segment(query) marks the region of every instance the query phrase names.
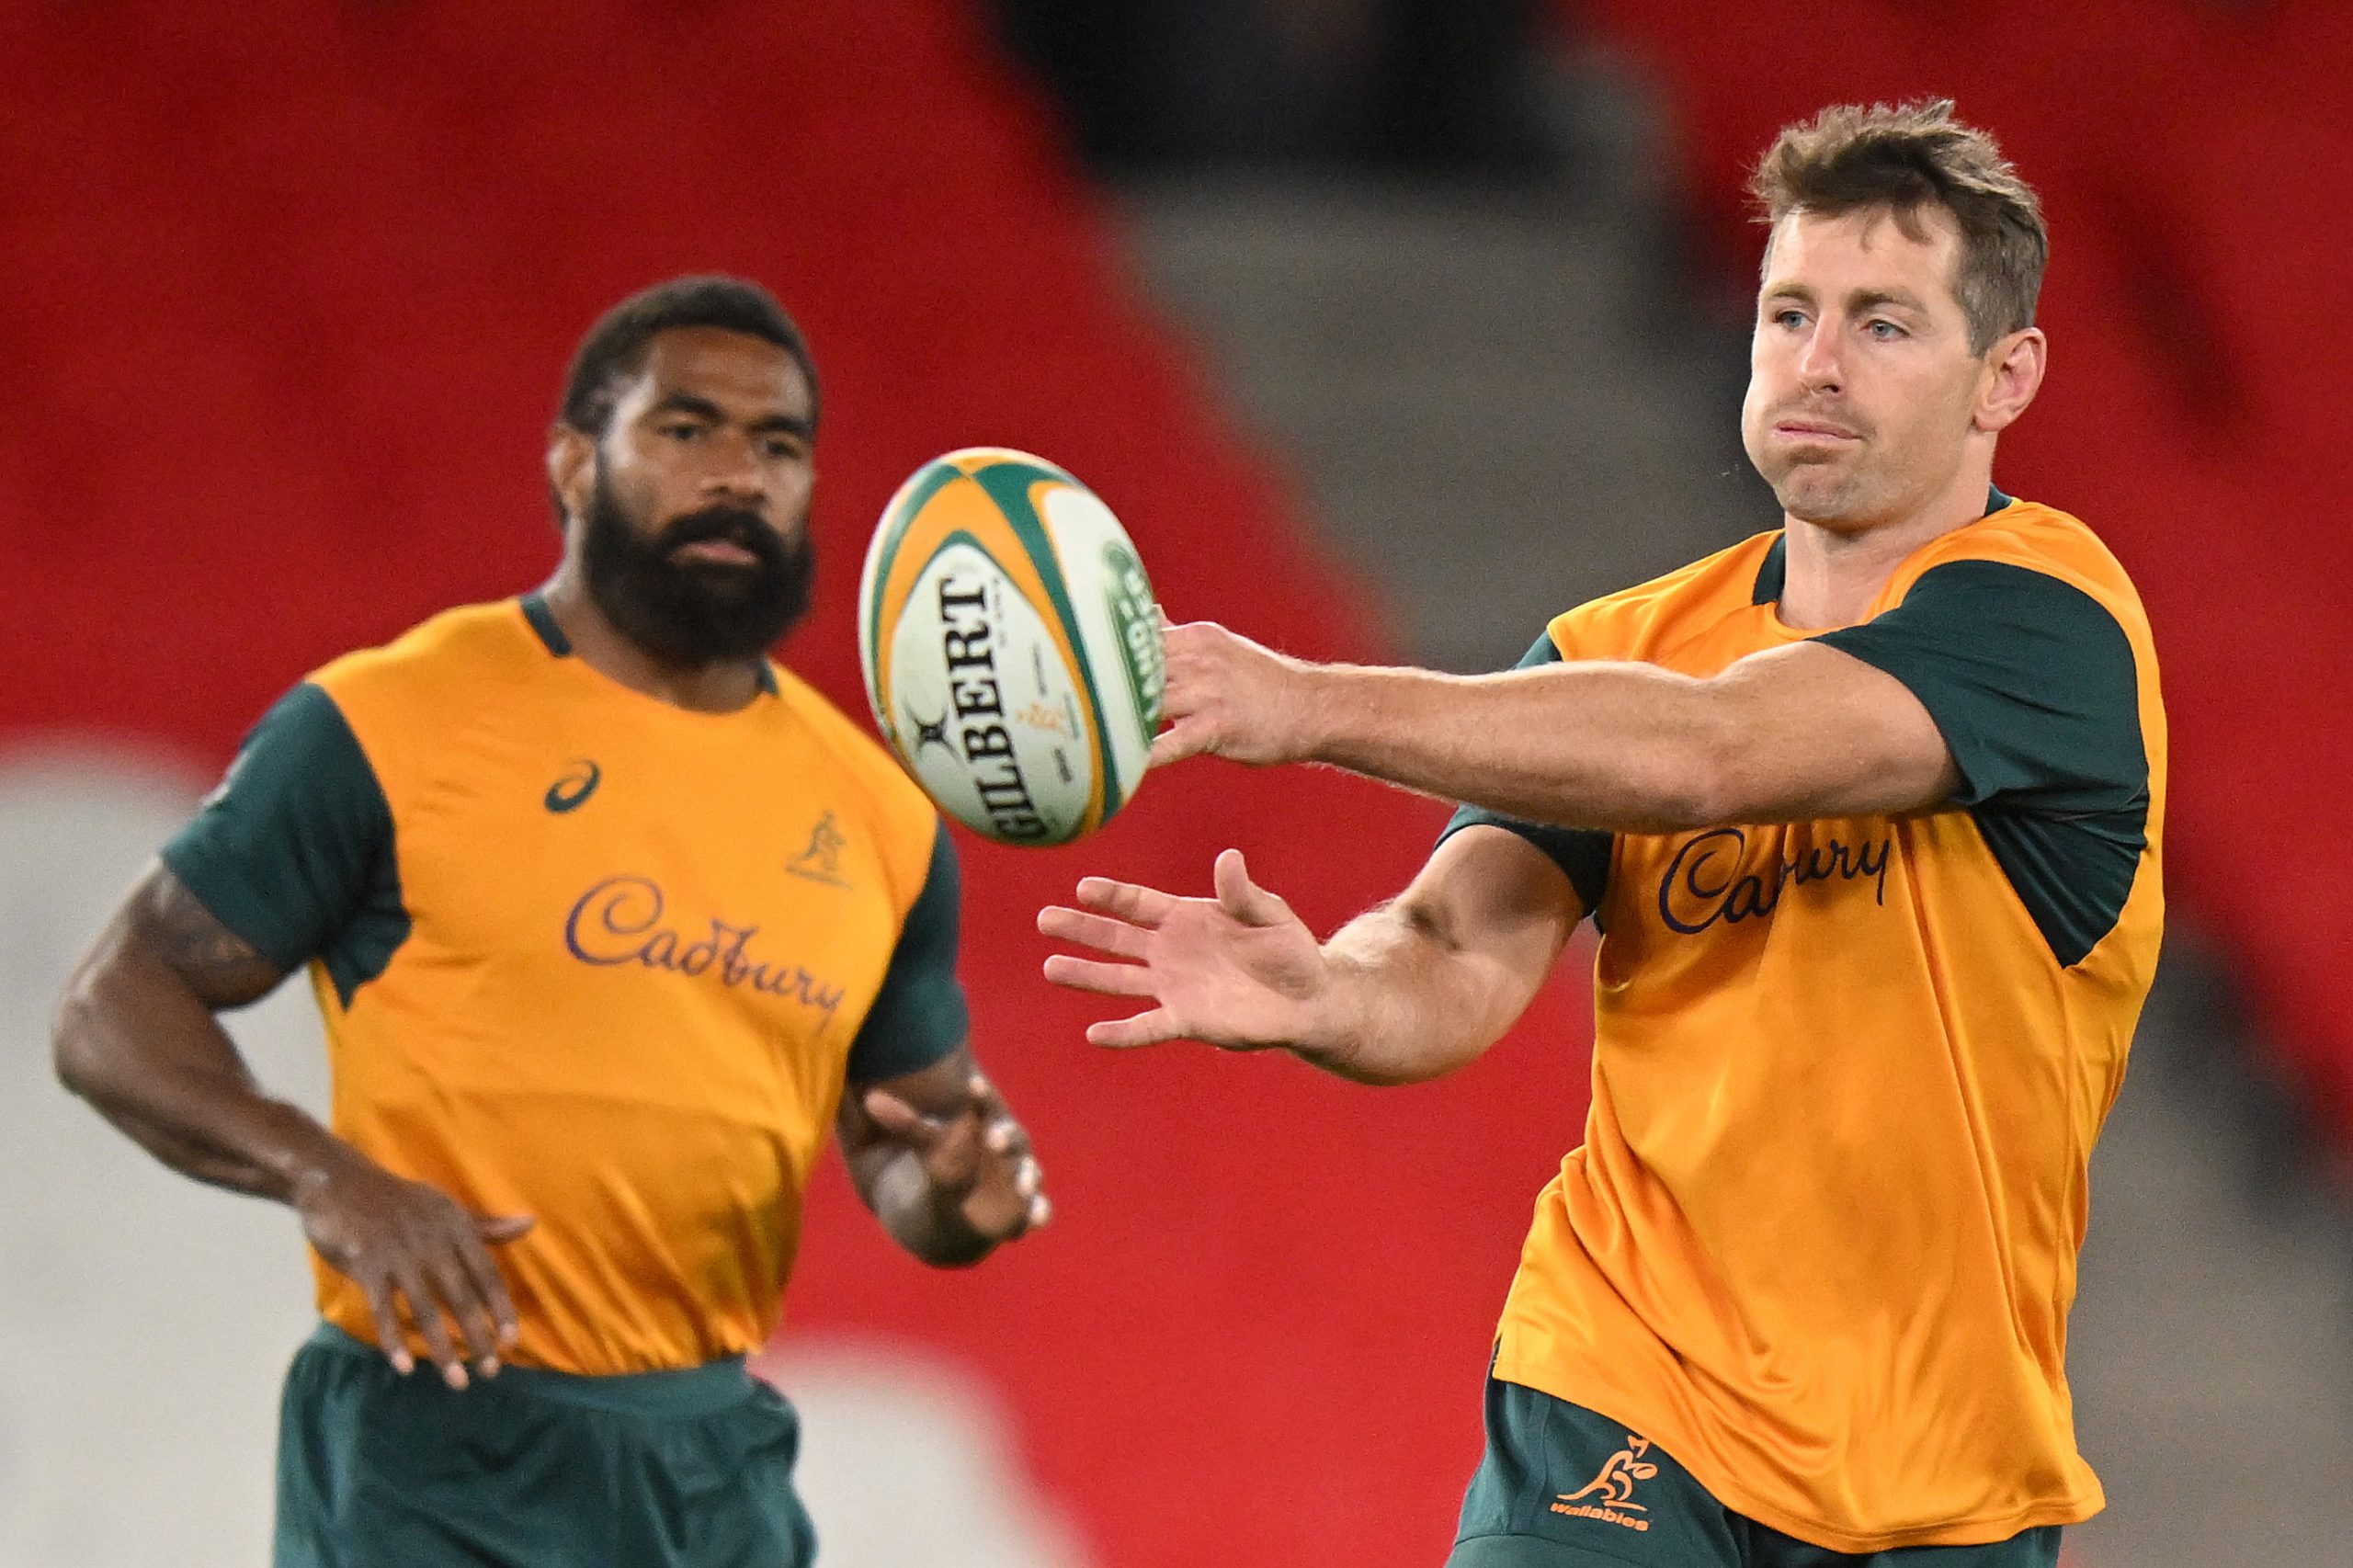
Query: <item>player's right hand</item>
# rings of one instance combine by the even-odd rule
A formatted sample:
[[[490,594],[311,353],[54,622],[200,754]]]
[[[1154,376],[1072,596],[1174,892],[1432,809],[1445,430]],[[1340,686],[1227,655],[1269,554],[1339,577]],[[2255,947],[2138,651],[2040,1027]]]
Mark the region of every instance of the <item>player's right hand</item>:
[[[1268,649],[1212,621],[1170,625],[1162,618],[1164,683],[1162,715],[1167,725],[1153,740],[1147,766],[1156,768],[1195,755],[1213,755],[1254,767],[1309,760],[1314,749],[1313,733],[1320,705],[1312,680],[1315,666]]]
[[[489,1246],[520,1238],[536,1221],[529,1215],[484,1216],[471,1213],[438,1188],[396,1176],[348,1148],[299,1182],[291,1201],[311,1243],[328,1263],[359,1285],[371,1306],[380,1346],[396,1370],[405,1376],[415,1367],[404,1323],[414,1324],[448,1386],[460,1391],[469,1385],[468,1361],[483,1376],[495,1376],[501,1352],[514,1343],[518,1319]]]
[[[1103,878],[1085,878],[1075,890],[1083,910],[1054,906],[1040,912],[1038,928],[1049,937],[1092,949],[1120,962],[1055,953],[1045,960],[1044,975],[1056,983],[1101,994],[1150,999],[1156,1006],[1127,1018],[1093,1023],[1086,1036],[1094,1044],[1126,1048],[1188,1038],[1233,1051],[1286,1048],[1306,1053],[1338,1043],[1332,973],[1319,942],[1280,897],[1251,881],[1242,852],[1227,848],[1215,862],[1213,898],[1188,898]]]

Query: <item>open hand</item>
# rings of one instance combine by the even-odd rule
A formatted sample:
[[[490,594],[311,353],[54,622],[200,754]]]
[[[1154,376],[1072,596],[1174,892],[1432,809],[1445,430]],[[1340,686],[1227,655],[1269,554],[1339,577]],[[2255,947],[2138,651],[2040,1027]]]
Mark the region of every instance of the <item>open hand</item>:
[[[1148,999],[1156,1006],[1127,1018],[1095,1023],[1086,1032],[1093,1044],[1125,1048],[1189,1038],[1231,1050],[1317,1047],[1337,1035],[1330,973],[1317,940],[1280,897],[1251,882],[1243,853],[1228,848],[1215,861],[1213,898],[1189,898],[1103,878],[1086,878],[1076,888],[1081,909],[1053,906],[1040,912],[1040,932],[1125,961],[1108,961],[1057,953],[1045,960],[1044,976],[1056,983],[1101,994]]]
[[[992,1244],[1015,1238],[1047,1223],[1052,1209],[1042,1189],[1042,1175],[1027,1132],[1012,1117],[1004,1100],[983,1076],[975,1072],[968,1081],[966,1104],[950,1116],[927,1115],[886,1090],[870,1089],[860,1101],[867,1115],[892,1140],[918,1155],[935,1205],[983,1241]]]
[[[379,1345],[398,1372],[406,1375],[415,1366],[404,1324],[413,1324],[449,1388],[469,1386],[468,1361],[483,1376],[494,1376],[518,1331],[517,1314],[489,1247],[517,1240],[536,1223],[529,1215],[485,1216],[471,1213],[437,1187],[393,1175],[355,1150],[300,1182],[291,1201],[312,1244],[327,1262],[362,1288],[373,1313]]]

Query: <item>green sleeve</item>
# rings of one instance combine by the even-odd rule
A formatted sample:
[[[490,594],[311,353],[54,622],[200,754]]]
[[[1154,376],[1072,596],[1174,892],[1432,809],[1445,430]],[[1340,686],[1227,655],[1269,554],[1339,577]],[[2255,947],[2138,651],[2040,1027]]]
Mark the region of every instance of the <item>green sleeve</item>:
[[[1525,822],[1483,808],[1466,805],[1460,807],[1440,835],[1438,843],[1472,825],[1495,825],[1517,834],[1552,858],[1568,877],[1588,913],[1597,912],[1607,887],[1615,835],[1604,830],[1569,828]],[[1514,668],[1525,669],[1562,661],[1549,632],[1540,636]]]
[[[2144,847],[2150,798],[2148,756],[2141,730],[2137,665],[2131,642],[2112,613],[2082,590],[2046,574],[2006,562],[1961,560],[1926,572],[1895,609],[1862,625],[1826,633],[1817,639],[1893,676],[1916,697],[1939,729],[1961,780],[1951,803],[1970,809],[1990,847],[2063,965],[2080,961],[2120,918]]]
[[[960,933],[960,880],[957,858],[944,824],[938,823],[925,886],[907,915],[877,998],[864,1018],[850,1049],[847,1076],[853,1085],[870,1084],[919,1071],[938,1062],[965,1042],[969,1035],[969,1008],[956,971]]]
[[[274,963],[290,970],[324,957],[345,994],[381,969],[388,951],[384,915],[399,924],[390,946],[406,934],[392,862],[392,823],[384,792],[348,723],[326,691],[307,682],[288,692],[249,732],[222,782],[162,852],[163,862],[212,915]]]

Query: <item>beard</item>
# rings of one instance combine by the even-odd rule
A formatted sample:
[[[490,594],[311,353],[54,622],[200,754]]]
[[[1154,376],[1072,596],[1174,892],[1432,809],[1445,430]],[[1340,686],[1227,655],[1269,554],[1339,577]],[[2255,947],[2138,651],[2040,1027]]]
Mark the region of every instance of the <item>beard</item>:
[[[814,556],[805,513],[794,538],[788,540],[754,510],[719,506],[677,517],[649,537],[611,487],[600,459],[584,522],[582,563],[591,598],[618,631],[644,653],[665,665],[691,668],[760,657],[807,614],[813,586]],[[723,540],[751,552],[757,563],[746,566],[681,562],[675,554],[682,546],[708,540]]]

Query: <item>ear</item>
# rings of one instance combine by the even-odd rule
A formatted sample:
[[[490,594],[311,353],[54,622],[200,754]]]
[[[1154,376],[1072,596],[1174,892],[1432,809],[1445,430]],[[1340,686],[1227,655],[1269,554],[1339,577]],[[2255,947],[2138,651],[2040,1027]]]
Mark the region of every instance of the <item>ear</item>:
[[[587,435],[560,421],[551,427],[546,444],[546,470],[551,485],[570,517],[580,517],[586,508],[593,482],[596,444]]]
[[[1988,349],[1972,418],[1972,427],[1988,435],[2000,432],[2023,414],[2040,390],[2047,364],[2047,338],[2040,329],[2030,327],[2005,335]]]

